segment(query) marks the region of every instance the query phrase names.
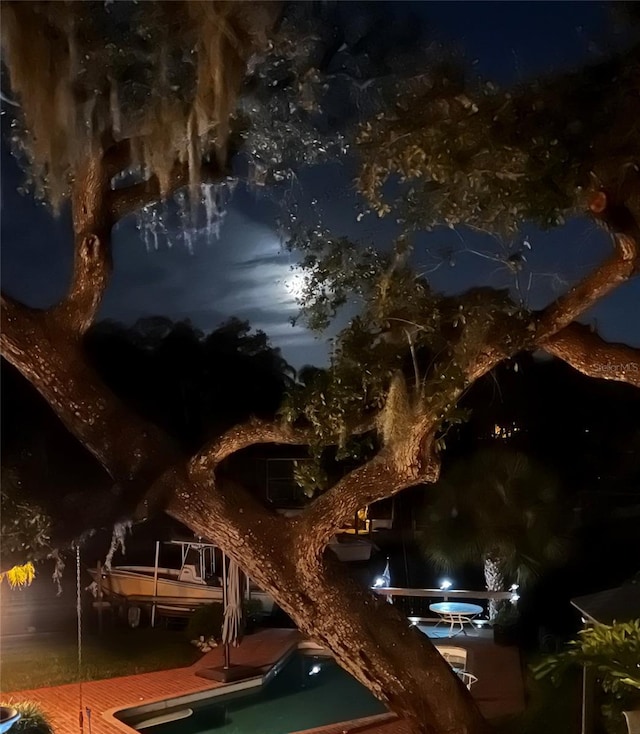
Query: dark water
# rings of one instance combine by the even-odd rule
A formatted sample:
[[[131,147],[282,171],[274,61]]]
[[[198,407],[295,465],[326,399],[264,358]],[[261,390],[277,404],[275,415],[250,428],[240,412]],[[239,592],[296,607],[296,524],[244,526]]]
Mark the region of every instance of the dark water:
[[[347,720],[383,713],[387,710],[370,692],[328,658],[305,656],[295,653],[278,675],[257,692],[229,694],[191,705],[193,714],[187,718],[150,727],[142,730],[153,734],[279,734],[312,728]],[[125,722],[135,726],[136,721],[123,718]],[[158,715],[167,713],[166,709],[158,712]],[[145,718],[154,716],[148,713]]]

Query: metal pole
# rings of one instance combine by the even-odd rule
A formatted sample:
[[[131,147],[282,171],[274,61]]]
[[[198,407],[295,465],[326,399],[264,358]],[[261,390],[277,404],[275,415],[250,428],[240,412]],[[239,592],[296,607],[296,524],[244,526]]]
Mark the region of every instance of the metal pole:
[[[98,560],[97,565],[97,588],[98,610],[98,627],[99,635],[102,635],[103,629],[103,611],[102,607],[103,603],[102,578],[102,565],[100,560]]]
[[[81,594],[81,569],[80,548],[77,543],[75,550],[76,550],[76,603],[77,625],[77,668],[79,687],[79,725],[80,733],[84,734],[83,707],[82,670],[82,617]]]
[[[156,602],[158,587],[158,570],[159,558],[160,542],[156,541],[155,559],[154,572],[154,583],[153,600],[151,620],[151,625],[153,629],[155,627],[156,609]]]
[[[593,695],[592,678],[591,671],[583,664],[582,675],[582,707],[581,716],[581,734],[591,734],[593,727]]]

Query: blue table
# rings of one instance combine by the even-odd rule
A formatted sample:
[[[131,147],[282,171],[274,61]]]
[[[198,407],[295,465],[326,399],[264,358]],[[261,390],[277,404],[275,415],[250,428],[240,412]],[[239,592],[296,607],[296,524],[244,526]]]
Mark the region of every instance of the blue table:
[[[452,634],[454,629],[458,624],[460,628],[455,634],[462,632],[466,635],[464,624],[471,624],[473,619],[483,612],[483,608],[475,604],[460,602],[447,602],[433,603],[428,608],[442,617],[436,625],[436,627],[442,622],[450,624],[449,637],[456,636]]]

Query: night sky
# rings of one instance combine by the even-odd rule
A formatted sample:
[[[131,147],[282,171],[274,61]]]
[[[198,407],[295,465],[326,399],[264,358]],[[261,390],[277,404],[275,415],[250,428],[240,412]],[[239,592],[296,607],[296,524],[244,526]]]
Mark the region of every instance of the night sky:
[[[326,337],[316,338],[300,326],[292,327],[289,322],[296,312],[292,256],[283,251],[275,223],[279,213],[279,195],[251,191],[241,185],[235,189],[218,239],[212,238],[204,227],[194,232],[191,251],[174,233],[149,251],[132,217],[117,225],[114,238],[115,272],[100,315],[131,324],[141,317],[163,315],[179,320],[187,318],[206,332],[230,316],[249,319],[254,327],[263,328],[293,365],[326,362]],[[601,3],[484,3],[398,3],[394,12],[417,12],[437,39],[451,42],[462,48],[478,73],[505,86],[560,68],[569,68],[597,55],[607,14]],[[69,211],[57,219],[17,191],[22,175],[3,144],[2,153],[2,289],[30,305],[45,307],[63,295],[70,273],[72,245]],[[519,294],[533,307],[540,307],[593,267],[611,248],[606,234],[586,219],[579,219],[546,234],[525,226],[523,232],[532,246],[526,253],[532,276],[522,278]],[[415,262],[438,290],[454,294],[476,284],[515,288],[514,277],[501,260],[502,245],[492,238],[462,230],[441,230],[419,238]],[[298,172],[297,199],[308,202],[315,199],[324,223],[340,233],[388,246],[395,232],[392,224],[368,218],[357,224],[358,201],[352,187],[353,161],[348,160]],[[640,346],[640,279],[621,287],[585,317],[606,339]]]

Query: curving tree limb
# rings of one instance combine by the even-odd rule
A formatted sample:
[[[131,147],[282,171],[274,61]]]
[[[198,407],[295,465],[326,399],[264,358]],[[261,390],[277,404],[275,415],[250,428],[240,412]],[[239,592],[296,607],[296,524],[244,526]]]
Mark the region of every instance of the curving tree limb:
[[[275,421],[267,421],[254,418],[246,422],[233,427],[201,448],[195,456],[190,460],[190,470],[195,471],[214,471],[220,463],[230,456],[248,447],[259,444],[308,445],[313,438],[313,430],[304,428],[297,428]]]
[[[567,326],[605,296],[633,276],[640,260],[640,254],[636,240],[626,234],[614,234],[615,249],[613,254],[566,293],[562,295],[542,312],[538,324],[537,339],[539,343]]]
[[[640,388],[640,350],[623,344],[608,343],[583,324],[573,323],[547,339],[540,345],[544,351],[561,359],[583,374],[594,378],[624,382]]]

